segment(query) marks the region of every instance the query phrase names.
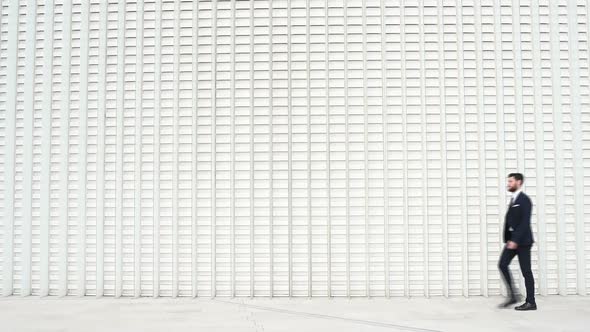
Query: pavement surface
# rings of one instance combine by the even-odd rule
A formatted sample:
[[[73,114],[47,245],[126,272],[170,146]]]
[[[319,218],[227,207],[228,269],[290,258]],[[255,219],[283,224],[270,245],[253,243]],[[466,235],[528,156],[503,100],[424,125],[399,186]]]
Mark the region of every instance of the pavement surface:
[[[549,332],[568,331],[590,331],[590,296],[537,296],[538,311],[519,312],[512,309],[498,309],[497,304],[503,301],[504,297],[408,298],[287,298],[168,298],[54,297],[16,296],[0,297],[0,332],[28,332],[111,331],[124,332],[140,331],[144,332],[159,331],[171,332],[178,331],[338,331],[401,331],[430,332],[447,331],[451,332],[472,331],[545,331]]]

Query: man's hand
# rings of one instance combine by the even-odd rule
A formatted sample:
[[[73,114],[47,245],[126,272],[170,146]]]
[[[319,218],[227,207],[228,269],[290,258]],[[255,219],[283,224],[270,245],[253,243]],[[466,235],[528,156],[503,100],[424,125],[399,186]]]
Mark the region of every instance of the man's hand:
[[[507,248],[510,249],[517,249],[518,246],[516,242],[510,241],[508,241],[507,244]]]

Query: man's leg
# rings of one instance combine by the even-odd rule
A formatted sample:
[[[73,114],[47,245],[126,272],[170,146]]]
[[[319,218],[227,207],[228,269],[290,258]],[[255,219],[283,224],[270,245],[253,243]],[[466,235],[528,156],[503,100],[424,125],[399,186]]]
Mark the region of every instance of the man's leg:
[[[508,249],[505,244],[499,260],[498,267],[504,280],[506,286],[508,291],[508,295],[510,299],[515,299],[516,295],[514,291],[512,280],[509,269],[509,264],[516,254],[517,250],[512,249]]]
[[[518,246],[517,252],[519,259],[520,268],[525,280],[526,292],[526,302],[536,305],[534,293],[535,292],[534,285],[534,279],[531,267],[531,245],[526,246]]]

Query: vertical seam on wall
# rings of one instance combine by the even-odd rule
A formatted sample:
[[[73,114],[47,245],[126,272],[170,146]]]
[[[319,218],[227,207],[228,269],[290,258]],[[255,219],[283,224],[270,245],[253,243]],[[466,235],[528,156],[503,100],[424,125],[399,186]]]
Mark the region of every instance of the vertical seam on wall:
[[[554,1],[550,1],[550,33],[551,47],[552,79],[552,103],[554,127],[555,159],[554,163],[555,167],[555,182],[557,187],[564,182],[564,175],[560,166],[563,165],[562,142],[563,135],[562,130],[562,113],[561,109],[562,105],[561,94],[561,79],[560,50],[559,46],[560,42],[559,35],[559,5]],[[565,218],[563,186],[559,186],[556,190],[555,200],[557,216],[557,243],[564,244],[566,239],[565,228]],[[567,295],[567,290],[566,249],[564,245],[558,246],[558,265],[559,295]]]
[[[3,273],[3,285],[2,290],[5,297],[13,294],[14,251],[14,214],[15,206],[14,202],[15,186],[15,144],[5,144],[7,160],[5,163],[7,170],[5,173],[6,179],[4,190],[5,194],[5,206],[4,210],[7,215],[4,224]],[[18,36],[18,30],[19,6],[18,1],[13,1],[9,4],[8,29],[8,43],[7,50],[14,52],[8,52],[7,66],[7,85],[14,84],[14,88],[7,91],[6,116],[5,122],[8,128],[5,135],[12,140],[15,140],[16,128],[17,92]]]
[[[4,273],[0,270],[0,292],[1,296],[5,296],[4,293]],[[0,5],[0,28],[3,23],[3,7],[4,6]],[[6,126],[6,116],[5,116],[2,123],[4,124],[3,130],[3,134],[6,135],[7,131]],[[2,199],[3,217],[5,214],[6,198]],[[5,251],[3,251],[1,262],[1,266],[4,268]],[[2,239],[2,245],[3,249],[6,242],[3,238],[7,237],[3,234],[0,238]],[[5,154],[2,154],[2,161],[4,166],[6,161]],[[4,197],[6,196],[6,188],[4,185],[1,189],[4,194]],[[4,233],[5,226],[3,223],[0,227]],[[2,145],[1,147],[3,151],[7,149],[6,145]],[[2,95],[7,95],[9,94],[3,90]],[[7,114],[8,112],[6,109],[2,111]],[[7,174],[4,169],[2,175]],[[6,183],[5,181],[2,183]],[[1,37],[0,40],[1,43]]]
[[[367,133],[368,121],[367,90],[367,82],[366,55],[367,51],[366,32],[367,29],[366,24],[366,1],[362,0],[362,32],[363,54],[363,106],[364,124],[363,122],[364,130],[364,149],[363,153],[364,157],[364,206],[365,232],[364,236],[365,254],[365,296],[370,297],[370,268],[369,223],[369,199],[370,197],[369,192],[368,161],[368,146],[367,139],[368,135]]]
[[[442,278],[443,296],[449,297],[449,287],[448,276],[449,272],[448,261],[448,214],[447,197],[448,193],[447,182],[447,155],[446,146],[447,142],[446,129],[446,120],[445,73],[444,42],[444,7],[442,4],[437,10],[438,20],[437,24],[439,28],[438,38],[439,64],[439,77],[442,77],[440,86],[441,108],[440,112],[441,118],[441,181],[442,189],[441,187],[442,225],[443,263],[442,270],[443,275]]]
[[[544,148],[544,132],[543,105],[538,102],[542,100],[542,88],[541,71],[542,67],[540,55],[540,45],[539,26],[539,7],[538,0],[533,0],[531,7],[532,15],[532,43],[533,63],[534,95],[535,135],[536,179],[537,182],[536,187],[537,208],[536,217],[539,236],[537,240],[541,243],[538,247],[538,253],[539,271],[538,275],[539,281],[539,290],[541,295],[547,295],[547,268],[546,264],[547,260],[546,241],[545,204],[545,168],[543,156]]]
[[[475,1],[474,10],[474,27],[476,66],[477,90],[478,127],[479,151],[479,190],[480,214],[481,218],[480,223],[480,279],[481,291],[484,297],[488,297],[488,254],[487,250],[488,246],[488,239],[487,228],[488,224],[486,182],[486,159],[485,130],[485,111],[484,94],[482,90],[484,85],[483,78],[483,47],[481,37],[481,1]]]
[[[427,145],[428,141],[428,118],[426,113],[425,68],[424,12],[424,5],[423,1],[419,1],[419,46],[420,68],[420,82],[421,128],[421,146],[423,174],[421,181],[422,185],[423,201],[422,205],[423,221],[423,254],[424,264],[423,268],[424,286],[424,294],[427,299],[430,291],[429,272],[429,238],[428,205],[428,155],[428,149]]]
[[[274,223],[274,200],[271,198],[271,225],[272,225],[270,237],[271,249],[271,275],[270,279],[271,285],[271,297],[275,297],[275,278],[274,255],[274,230],[275,232]],[[273,74],[274,62],[274,33],[273,35],[274,24],[273,7],[271,3],[270,8],[270,27],[271,25],[270,34],[271,32],[270,39],[270,75],[271,79],[270,88],[271,88],[270,95],[272,99],[274,88],[274,78]],[[274,132],[274,105],[272,100],[270,104],[271,108],[271,134],[272,132],[271,147],[272,155],[274,155]],[[274,165],[275,167],[274,158],[271,158],[271,193],[274,192]]]
[[[79,204],[80,232],[79,236],[80,246],[80,251],[78,254],[78,274],[79,272],[78,288],[79,296],[84,296],[86,293],[86,248],[87,244],[86,239],[87,215],[87,175],[88,171],[87,156],[87,149],[88,131],[87,127],[88,111],[88,75],[89,41],[89,11],[90,5],[87,1],[83,1],[81,5],[81,14],[82,18],[81,27],[80,78],[80,133],[81,141],[80,145],[83,149],[79,149],[81,157],[79,161],[79,170],[81,173],[79,180]]]
[[[273,126],[274,122],[273,107],[273,33],[273,10],[272,3],[269,3],[269,96],[270,100],[269,105],[269,157],[269,191],[270,195],[269,202],[269,284],[269,296],[274,297],[274,252],[273,248],[274,242],[274,214],[274,203],[272,198],[273,194],[274,184],[273,180],[274,176],[274,165],[273,160],[274,144],[274,131]]]
[[[116,114],[117,122],[116,126],[117,130],[117,138],[116,143],[117,147],[116,170],[116,178],[115,183],[117,183],[116,194],[116,230],[115,259],[116,263],[115,270],[116,271],[115,282],[116,286],[115,291],[115,297],[121,297],[123,289],[123,238],[122,234],[123,230],[123,213],[124,187],[123,156],[125,131],[124,133],[125,99],[125,45],[126,13],[125,2],[121,0],[118,4],[117,16],[118,20],[117,29],[118,29],[117,42],[117,99]]]
[[[159,236],[160,220],[160,119],[161,97],[160,95],[161,89],[161,15],[162,15],[161,2],[155,2],[156,9],[155,40],[155,68],[154,91],[155,95],[154,110],[155,123],[154,136],[154,165],[153,169],[154,175],[154,225],[154,249],[153,253],[154,257],[153,296],[158,298],[160,291],[160,260]]]
[[[457,12],[457,41],[458,97],[458,103],[457,107],[459,118],[459,127],[458,131],[459,137],[461,159],[460,164],[461,205],[462,260],[462,273],[463,295],[469,297],[469,250],[468,241],[467,206],[466,187],[466,141],[465,129],[466,123],[465,117],[464,90],[464,73],[463,69],[464,63],[463,53],[462,4],[454,8]]]
[[[522,59],[520,22],[520,0],[512,0],[512,21],[513,35],[514,37],[512,41],[514,45],[514,58],[513,58],[515,69],[515,75],[514,79],[515,83],[515,123],[517,130],[517,136],[516,140],[517,148],[517,156],[518,168],[523,173],[526,171],[524,161],[524,146],[523,121],[522,80],[523,80],[522,73]]]
[[[231,83],[230,81],[231,107],[232,112],[231,121],[231,165],[230,186],[231,184],[230,193],[231,197],[230,208],[231,212],[230,233],[230,248],[231,264],[230,268],[231,272],[230,280],[231,296],[235,297],[236,293],[235,278],[235,218],[235,146],[235,44],[235,33],[236,25],[235,21],[236,1],[232,1],[232,18],[231,16],[232,24],[231,45],[232,49],[231,56]]]
[[[143,169],[142,156],[142,137],[143,119],[142,115],[143,101],[143,58],[143,45],[144,11],[144,5],[143,0],[137,1],[137,22],[136,29],[137,33],[136,40],[136,72],[138,76],[136,88],[136,97],[140,101],[136,101],[135,114],[135,171],[134,224],[134,256],[135,262],[134,266],[135,296],[137,297],[141,296],[141,220],[142,206],[141,197],[142,173]]]
[[[173,37],[174,41],[173,46],[174,51],[172,83],[173,91],[173,103],[172,107],[173,115],[173,152],[172,161],[173,165],[172,172],[172,245],[172,297],[177,297],[179,293],[179,273],[178,269],[179,263],[179,256],[178,251],[179,239],[178,231],[179,215],[178,211],[179,207],[178,198],[178,178],[179,174],[178,167],[179,136],[178,132],[179,128],[179,114],[180,109],[179,104],[179,88],[180,80],[179,76],[180,38],[180,30],[179,26],[180,22],[180,2],[174,1],[174,28]]]
[[[255,36],[254,31],[254,1],[250,1],[250,43],[249,47],[250,55],[249,67],[250,91],[250,104],[249,131],[250,183],[249,182],[250,190],[250,214],[249,212],[250,225],[249,234],[250,238],[249,245],[250,262],[249,288],[250,298],[254,297],[254,262],[255,256],[254,252],[255,230],[255,217],[254,215],[255,211],[254,206],[256,203],[254,186],[255,176],[255,156],[254,137],[255,133],[254,128],[255,107],[254,86],[255,82],[254,77],[254,49],[255,45],[254,40]]]
[[[292,95],[291,92],[291,2],[288,2],[287,13],[287,23],[288,47],[287,45],[288,63],[287,67],[288,73],[288,117],[288,275],[288,296],[292,296],[292,241],[292,163],[292,155],[291,157],[292,149],[292,141],[291,102]]]
[[[504,164],[505,157],[504,146],[505,142],[504,123],[504,101],[502,87],[502,56],[501,52],[502,48],[502,40],[501,29],[502,25],[501,18],[501,11],[500,0],[494,0],[494,29],[496,80],[496,93],[497,107],[501,109],[497,113],[497,129],[499,153],[498,160],[499,171],[502,176],[498,178],[499,185],[498,188],[498,204],[500,212],[505,212],[505,204],[501,200],[501,198],[506,196],[504,188],[505,162]],[[500,216],[499,228],[500,248],[502,247],[503,239],[503,220]],[[503,293],[505,291],[505,287],[504,283],[500,282],[500,288]]]
[[[350,283],[351,275],[350,266],[350,197],[349,190],[350,184],[349,173],[350,175],[349,166],[349,155],[348,124],[348,119],[349,115],[348,110],[348,46],[348,20],[347,13],[348,3],[346,2],[344,6],[344,62],[344,81],[345,123],[345,161],[346,185],[345,189],[346,195],[346,286],[347,284],[346,295],[350,298],[351,294]]]
[[[274,157],[273,159],[274,151],[274,116],[273,91],[274,87],[273,66],[274,62],[273,33],[274,24],[273,17],[273,8],[272,3],[269,3],[269,52],[269,96],[271,100],[269,104],[270,120],[270,156],[269,160],[270,178],[270,191],[271,197],[269,207],[270,211],[269,216],[270,216],[269,227],[269,253],[270,257],[269,262],[270,267],[269,274],[270,289],[269,292],[272,298],[274,295],[274,220],[274,201],[272,198],[274,190]]]
[[[576,249],[577,293],[581,295],[586,295],[586,270],[584,252],[585,237],[584,216],[584,187],[583,176],[584,172],[583,165],[582,141],[581,116],[579,72],[578,60],[580,60],[578,54],[578,23],[577,14],[574,10],[577,6],[576,0],[568,0],[568,25],[569,29],[568,38],[570,42],[568,46],[569,52],[569,63],[572,96],[571,103],[572,120],[573,154],[574,192],[575,216],[576,224],[575,228],[576,232]]]
[[[389,141],[388,136],[388,119],[387,114],[388,110],[387,95],[387,55],[385,38],[386,34],[385,13],[385,6],[384,1],[380,1],[381,27],[381,56],[382,92],[382,120],[383,142],[383,159],[384,205],[384,255],[385,295],[388,299],[390,296],[390,282],[389,259],[389,179],[388,152],[389,150],[388,145]]]
[[[308,144],[307,151],[308,156],[307,169],[307,182],[308,192],[307,203],[308,213],[307,217],[308,221],[307,237],[308,245],[308,295],[311,299],[312,293],[312,260],[311,256],[312,250],[312,210],[311,206],[312,202],[311,195],[312,195],[311,182],[312,184],[311,177],[312,172],[311,169],[311,161],[313,153],[311,147],[311,121],[310,88],[310,42],[311,38],[310,33],[310,0],[306,0],[306,32],[307,38],[306,49],[307,89],[306,93],[307,99],[307,140]]]
[[[59,258],[59,276],[59,292],[60,296],[64,296],[68,294],[68,240],[69,208],[68,192],[69,160],[69,131],[70,93],[70,79],[71,69],[70,65],[71,57],[71,20],[71,0],[65,0],[63,7],[64,11],[63,16],[64,20],[63,39],[65,41],[62,46],[64,50],[62,60],[62,80],[61,84],[62,88],[61,96],[60,133],[61,138],[60,149],[60,153],[62,157],[60,161],[60,205],[65,216],[62,215],[60,227],[60,242],[62,254]],[[64,67],[67,72],[64,76]]]
[[[588,65],[590,65],[590,3],[586,3],[586,21],[584,22],[586,26],[587,31],[583,31],[586,33],[586,52],[588,53],[586,59]],[[586,283],[590,280],[590,276],[586,276]],[[586,245],[584,245],[584,255],[586,252]],[[586,289],[586,294],[588,294],[588,289]],[[584,190],[585,188],[587,186],[584,186]],[[589,78],[588,75],[587,78]],[[588,287],[588,285],[585,286]]]
[[[98,67],[99,78],[97,86],[98,90],[97,102],[98,106],[97,118],[98,122],[97,153],[97,213],[96,217],[97,237],[97,246],[96,250],[97,254],[96,260],[97,264],[96,269],[96,297],[102,297],[104,293],[104,216],[105,182],[105,142],[106,100],[106,64],[107,60],[108,12],[108,2],[102,1],[100,5],[100,23],[103,33],[100,34],[99,47],[99,56]]]
[[[42,128],[43,132],[41,144],[42,146],[41,179],[40,192],[46,191],[46,195],[40,194],[40,269],[40,296],[45,296],[49,295],[49,259],[50,255],[49,251],[50,245],[50,200],[51,136],[52,129],[51,122],[53,96],[52,92],[53,64],[53,26],[54,22],[53,13],[54,9],[52,0],[44,5],[44,35],[43,44],[44,50],[43,57],[44,61],[43,68],[44,75],[43,86],[43,107]]]
[[[192,218],[191,227],[191,262],[192,284],[192,297],[198,297],[198,253],[197,249],[198,213],[197,205],[198,199],[197,179],[198,151],[198,134],[197,130],[198,126],[198,109],[197,105],[198,85],[198,65],[197,67],[198,51],[198,1],[193,1],[192,24],[192,43],[193,41],[192,50],[192,98],[192,148],[191,146],[192,157],[191,164],[192,162],[191,195],[192,202],[191,213]]]
[[[35,110],[35,69],[36,65],[35,46],[36,22],[37,18],[35,1],[29,0],[27,7],[26,33],[24,87],[24,102],[23,120],[24,124],[23,171],[22,187],[23,187],[22,201],[23,217],[22,232],[23,238],[22,249],[22,262],[24,263],[21,268],[21,296],[31,295],[32,250],[31,232],[33,219],[32,208],[32,189],[33,167],[33,126]]]
[[[410,285],[409,276],[409,221],[408,200],[406,195],[408,186],[407,175],[408,175],[407,164],[407,144],[407,133],[406,129],[407,121],[407,106],[406,83],[406,69],[405,62],[406,58],[405,51],[405,4],[403,1],[400,5],[400,37],[401,41],[400,45],[401,63],[401,94],[402,105],[401,109],[402,113],[402,147],[403,161],[402,159],[403,169],[402,173],[403,177],[403,230],[403,238],[404,286],[404,296],[408,297],[411,295],[409,289]]]
[[[327,219],[327,293],[328,297],[332,297],[332,289],[331,280],[332,274],[331,229],[331,184],[331,176],[330,172],[331,168],[331,148],[330,125],[330,77],[329,54],[330,56],[329,47],[329,7],[328,0],[325,0],[324,4],[325,6],[325,64],[326,98],[326,125],[327,133],[326,137],[327,151],[327,156],[326,160],[327,166],[327,189],[328,199],[327,210],[328,214]]]
[[[216,112],[216,69],[217,71],[216,65],[217,55],[216,51],[217,43],[217,1],[212,1],[211,13],[210,15],[212,23],[211,48],[211,75],[212,79],[211,94],[211,128],[212,132],[211,137],[211,157],[212,161],[211,166],[211,214],[210,218],[211,224],[211,285],[211,297],[215,297],[217,292],[216,288],[217,284],[216,275],[216,233],[217,229],[216,216]]]

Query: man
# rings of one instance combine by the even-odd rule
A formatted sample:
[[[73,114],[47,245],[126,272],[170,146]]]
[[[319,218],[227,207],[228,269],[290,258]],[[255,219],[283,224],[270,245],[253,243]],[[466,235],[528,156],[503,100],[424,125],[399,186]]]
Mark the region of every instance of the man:
[[[516,310],[537,310],[534,294],[534,280],[531,268],[531,248],[534,241],[531,229],[531,221],[532,203],[530,199],[521,189],[524,181],[524,176],[519,173],[510,173],[508,177],[507,189],[513,194],[505,217],[504,232],[503,238],[505,245],[499,260],[498,266],[504,279],[508,292],[509,299],[500,305],[501,308],[505,308],[517,302],[518,298],[515,294],[509,269],[509,265],[514,256],[518,255],[521,271],[525,279],[526,293],[526,302],[519,306],[515,307]]]

